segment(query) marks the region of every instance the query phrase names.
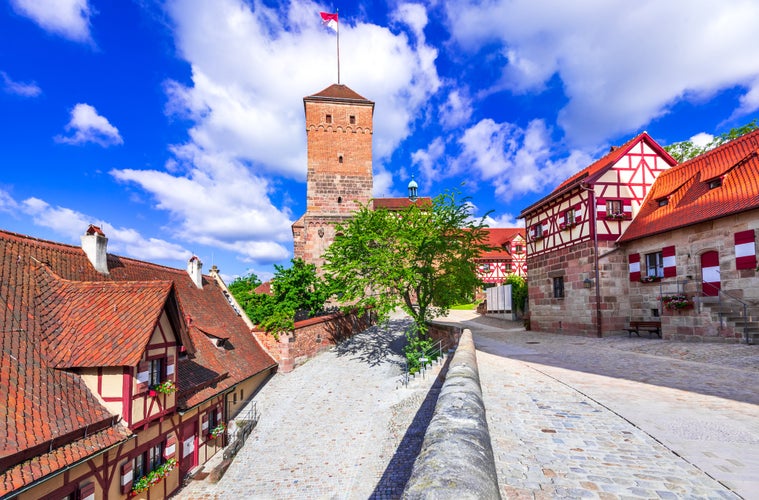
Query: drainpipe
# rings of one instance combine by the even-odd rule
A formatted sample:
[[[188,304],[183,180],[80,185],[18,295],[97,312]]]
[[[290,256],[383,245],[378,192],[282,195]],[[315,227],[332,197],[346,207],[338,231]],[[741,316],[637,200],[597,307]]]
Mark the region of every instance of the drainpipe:
[[[596,315],[597,337],[602,338],[602,316],[600,302],[601,297],[600,290],[600,273],[599,268],[598,245],[597,223],[596,212],[595,193],[593,188],[579,184],[580,188],[589,192],[590,194],[589,201],[591,212],[590,223],[590,229],[593,235],[594,251],[595,283]]]

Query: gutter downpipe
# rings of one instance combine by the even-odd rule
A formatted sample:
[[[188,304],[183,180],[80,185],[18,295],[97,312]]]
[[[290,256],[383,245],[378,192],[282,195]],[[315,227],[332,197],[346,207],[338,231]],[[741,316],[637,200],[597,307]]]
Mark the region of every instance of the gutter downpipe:
[[[598,338],[602,338],[602,317],[600,301],[601,296],[600,291],[600,278],[598,250],[597,218],[596,213],[595,192],[593,188],[579,184],[580,188],[589,192],[590,194],[589,200],[591,211],[591,230],[593,235],[594,249],[595,284],[596,314],[596,324],[597,330],[596,334]]]

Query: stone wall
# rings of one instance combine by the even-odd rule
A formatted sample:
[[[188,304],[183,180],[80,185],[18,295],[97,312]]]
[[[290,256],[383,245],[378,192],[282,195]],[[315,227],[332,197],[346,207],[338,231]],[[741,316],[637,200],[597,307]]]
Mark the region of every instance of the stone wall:
[[[462,333],[457,350],[452,359],[431,421],[427,429],[421,450],[414,464],[411,476],[403,493],[404,499],[459,499],[463,498],[500,499],[497,475],[479,379],[475,348],[471,332],[468,328]]]
[[[664,246],[675,246],[676,276],[661,279],[652,283],[630,282],[628,273],[625,278],[629,284],[630,319],[652,319],[657,314],[662,323],[662,335],[664,339],[727,342],[737,342],[742,340],[743,333],[742,329],[720,321],[716,311],[712,311],[709,304],[701,304],[702,284],[700,258],[703,253],[716,250],[719,255],[719,272],[722,290],[727,293],[720,296],[723,303],[739,304],[727,298],[727,294],[754,305],[755,311],[759,300],[759,272],[755,269],[736,270],[734,233],[750,229],[759,230],[759,211],[753,211],[713,221],[706,222],[629,243],[623,250],[626,256],[631,253],[639,253],[641,260],[641,269],[645,275],[645,254],[661,251]],[[683,293],[694,302],[694,307],[678,311],[663,309],[658,297],[679,293]]]
[[[460,326],[434,322],[430,322],[428,325],[428,331],[429,335],[435,342],[442,341],[441,346],[444,351],[455,349],[459,342],[463,330]]]
[[[264,343],[275,358],[279,365],[279,370],[286,373],[291,371],[319,353],[329,349],[345,339],[372,326],[375,321],[375,315],[367,313],[360,317],[355,314],[337,313],[296,322],[294,326],[294,332],[286,335],[280,335],[278,340],[272,335],[260,330],[254,330],[254,334]]]

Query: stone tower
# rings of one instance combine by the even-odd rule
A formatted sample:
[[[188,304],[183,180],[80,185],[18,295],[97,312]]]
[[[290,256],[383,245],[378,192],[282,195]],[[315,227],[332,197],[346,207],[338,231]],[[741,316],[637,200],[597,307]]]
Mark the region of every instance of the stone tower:
[[[332,242],[335,236],[334,225],[346,220],[357,207],[355,201],[365,205],[371,200],[373,187],[372,160],[372,144],[374,103],[363,97],[344,85],[336,84],[304,99],[307,145],[307,212],[292,225],[294,244],[294,257],[316,265],[319,270],[323,263],[322,255]]]

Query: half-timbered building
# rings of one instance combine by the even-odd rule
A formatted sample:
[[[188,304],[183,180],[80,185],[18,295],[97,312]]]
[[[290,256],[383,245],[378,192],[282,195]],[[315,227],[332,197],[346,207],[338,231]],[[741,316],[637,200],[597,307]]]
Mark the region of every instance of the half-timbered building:
[[[482,253],[476,261],[478,275],[480,279],[486,286],[503,284],[508,276],[512,274],[527,278],[526,251],[523,228],[486,228],[487,239],[485,243],[492,249]]]
[[[107,237],[93,225],[82,238],[82,248],[0,231],[0,422],[0,497],[20,499],[164,498],[179,488],[182,478],[220,451],[225,441],[225,425],[276,367],[229,301],[217,273],[203,275],[200,261],[194,256],[189,262],[187,272],[106,253]]]
[[[606,155],[562,183],[547,196],[522,211],[519,217],[524,219],[527,243],[527,267],[529,271],[529,298],[530,320],[532,329],[596,336],[601,336],[604,330],[621,330],[626,316],[620,308],[627,290],[625,280],[620,284],[619,274],[628,267],[625,257],[617,248],[615,242],[630,224],[658,176],[677,163],[645,131],[620,147],[612,148]]]

